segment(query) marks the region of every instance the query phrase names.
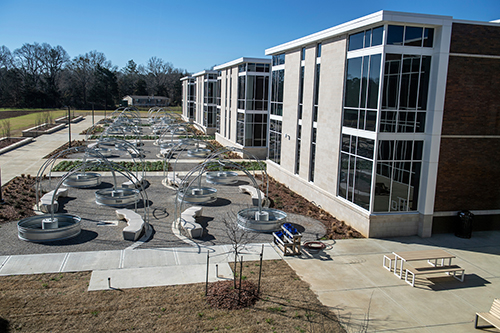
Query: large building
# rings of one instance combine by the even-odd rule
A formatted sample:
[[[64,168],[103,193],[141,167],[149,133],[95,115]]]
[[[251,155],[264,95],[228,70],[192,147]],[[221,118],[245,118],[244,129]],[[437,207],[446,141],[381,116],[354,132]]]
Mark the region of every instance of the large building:
[[[269,133],[268,174],[351,225],[368,237],[415,235],[427,237],[434,232],[450,232],[460,210],[473,210],[477,230],[498,227],[500,219],[500,85],[500,24],[492,22],[476,22],[457,20],[452,17],[381,11],[308,36],[267,49],[265,53],[272,56]]]
[[[219,130],[216,134],[216,140],[226,146],[233,146],[244,150],[261,159],[267,159],[267,137],[269,106],[269,88],[271,59],[251,58],[240,58],[213,68],[219,72],[220,102],[217,106],[219,118]]]

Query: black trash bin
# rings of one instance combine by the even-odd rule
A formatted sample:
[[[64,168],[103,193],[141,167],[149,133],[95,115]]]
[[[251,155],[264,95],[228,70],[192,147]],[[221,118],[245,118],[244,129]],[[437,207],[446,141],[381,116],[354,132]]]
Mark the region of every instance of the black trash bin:
[[[457,226],[455,234],[457,237],[464,238],[471,238],[472,234],[473,223],[473,219],[474,215],[469,211],[467,210],[463,210],[465,211],[460,211],[458,214],[459,222]]]

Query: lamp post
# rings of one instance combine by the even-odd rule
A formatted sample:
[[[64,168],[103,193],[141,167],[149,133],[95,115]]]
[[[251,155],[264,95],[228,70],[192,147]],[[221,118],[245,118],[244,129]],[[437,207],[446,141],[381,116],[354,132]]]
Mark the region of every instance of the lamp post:
[[[70,106],[67,106],[68,112],[68,123],[69,135],[68,148],[71,148],[71,121]]]

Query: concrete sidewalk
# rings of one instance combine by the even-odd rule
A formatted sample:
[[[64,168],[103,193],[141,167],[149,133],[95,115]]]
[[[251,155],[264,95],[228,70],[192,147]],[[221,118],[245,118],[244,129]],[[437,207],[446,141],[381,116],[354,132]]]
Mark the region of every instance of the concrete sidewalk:
[[[1,185],[3,185],[15,177],[24,174],[36,175],[44,161],[46,161],[42,158],[69,141],[69,129],[67,125],[65,128],[51,134],[42,135],[36,138],[30,143],[0,155],[1,179]],[[92,116],[87,116],[84,120],[71,125],[71,140],[80,140],[86,137],[83,135],[79,135],[80,132],[92,126]],[[102,118],[102,116],[95,116],[95,123]]]
[[[489,231],[485,232],[474,232],[471,239],[458,238],[451,234],[435,234],[431,238],[405,237],[389,239],[356,239],[325,242],[331,245],[325,250],[316,254],[305,253],[299,257],[286,257],[285,259],[301,278],[310,284],[322,303],[326,305],[356,332],[364,332],[363,327],[368,324],[367,332],[384,332],[388,331],[420,333],[437,332],[476,332],[473,321],[476,312],[488,312],[494,298],[500,297],[500,231]],[[396,251],[427,250],[441,248],[457,257],[451,262],[465,268],[465,282],[460,282],[449,276],[437,274],[426,277],[418,276],[414,288],[382,266],[383,255]]]
[[[112,288],[133,288],[183,284],[204,282],[206,277],[207,252],[210,256],[210,264],[209,277],[210,281],[229,278],[232,274],[228,264],[234,260],[231,245],[221,245],[206,247],[190,247],[147,249],[130,249],[111,251],[78,252],[4,256],[0,256],[0,276],[10,275],[74,272],[79,271],[93,271],[88,290],[108,289],[108,278],[111,278]],[[240,254],[247,261],[259,260],[261,250],[264,245],[263,260],[282,259],[270,244],[248,244]],[[217,278],[215,265],[219,265]]]

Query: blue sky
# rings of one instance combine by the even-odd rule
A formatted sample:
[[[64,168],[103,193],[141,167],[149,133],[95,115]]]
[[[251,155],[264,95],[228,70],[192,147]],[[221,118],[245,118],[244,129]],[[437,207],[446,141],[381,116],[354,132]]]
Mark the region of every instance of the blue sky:
[[[290,0],[255,0],[250,2],[234,0],[189,0],[98,1],[92,0],[79,1],[67,0],[0,0],[0,45],[6,45],[12,52],[26,43],[48,43],[53,46],[60,45],[67,51],[71,58],[93,50],[102,51],[111,62],[121,69],[131,58],[138,64],[145,64],[150,57],[155,56],[172,63],[174,67],[181,68],[193,73],[242,57],[263,57],[266,49],[383,9],[389,10],[453,16],[457,19],[488,21],[500,18],[500,0],[446,0],[395,1],[391,0],[373,1],[359,0],[341,1],[333,0],[306,1]]]

